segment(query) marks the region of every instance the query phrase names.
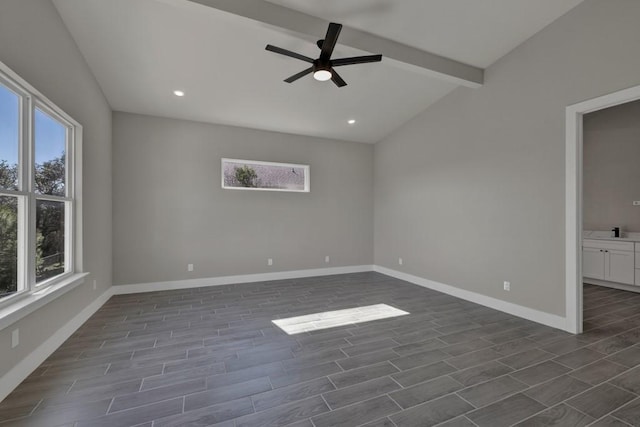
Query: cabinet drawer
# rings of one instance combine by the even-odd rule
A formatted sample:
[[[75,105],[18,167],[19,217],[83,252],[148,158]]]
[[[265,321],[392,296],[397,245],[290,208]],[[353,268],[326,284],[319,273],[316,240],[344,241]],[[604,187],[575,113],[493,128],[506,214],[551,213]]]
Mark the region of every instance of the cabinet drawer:
[[[604,240],[597,240],[585,239],[583,242],[583,247],[588,248],[611,250],[625,251],[634,252],[634,242],[624,242]]]

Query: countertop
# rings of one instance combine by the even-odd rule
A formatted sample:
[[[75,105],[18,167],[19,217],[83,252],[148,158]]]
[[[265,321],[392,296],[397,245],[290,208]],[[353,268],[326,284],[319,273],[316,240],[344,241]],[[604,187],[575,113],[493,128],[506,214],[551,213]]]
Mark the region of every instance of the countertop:
[[[602,240],[619,241],[636,242],[640,242],[640,232],[627,232],[623,231],[622,234],[623,237],[616,238],[611,236],[611,231],[601,231],[583,230],[583,239]]]

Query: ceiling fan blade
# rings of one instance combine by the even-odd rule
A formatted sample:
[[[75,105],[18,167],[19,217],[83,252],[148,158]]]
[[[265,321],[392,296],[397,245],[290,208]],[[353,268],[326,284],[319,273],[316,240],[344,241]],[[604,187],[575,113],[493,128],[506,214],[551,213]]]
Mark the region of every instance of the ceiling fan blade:
[[[313,63],[314,61],[313,59],[308,57],[288,50],[271,45],[267,45],[265,49],[269,51],[277,53],[283,55],[295,58],[309,63]]]
[[[285,82],[290,83],[291,83],[309,74],[313,71],[313,66],[309,68],[304,70],[284,80]]]
[[[332,76],[331,80],[339,87],[343,87],[347,85],[347,84],[336,71],[332,69],[331,72]]]
[[[367,55],[369,56],[364,56],[344,58],[335,59],[331,61],[331,66],[342,66],[347,65],[367,63],[376,62],[380,62],[382,59],[382,55]]]
[[[336,44],[337,40],[342,28],[341,24],[334,23],[330,23],[325,37],[322,46],[320,57],[320,61],[324,62],[329,60],[332,54]]]

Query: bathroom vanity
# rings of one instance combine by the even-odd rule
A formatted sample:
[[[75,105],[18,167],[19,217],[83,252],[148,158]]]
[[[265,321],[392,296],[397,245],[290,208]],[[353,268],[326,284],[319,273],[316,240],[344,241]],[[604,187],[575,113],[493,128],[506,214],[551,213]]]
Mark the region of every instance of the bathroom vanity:
[[[640,292],[640,233],[626,233],[617,238],[611,237],[610,231],[583,231],[583,282],[612,287],[633,291]]]

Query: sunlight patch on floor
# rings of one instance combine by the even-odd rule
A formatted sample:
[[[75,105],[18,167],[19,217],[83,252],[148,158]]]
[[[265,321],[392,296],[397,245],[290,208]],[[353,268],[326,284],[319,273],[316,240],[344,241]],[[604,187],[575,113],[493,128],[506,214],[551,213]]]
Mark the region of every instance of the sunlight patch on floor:
[[[406,315],[410,313],[385,304],[374,305],[324,312],[295,317],[273,320],[272,322],[290,335],[348,325]]]

